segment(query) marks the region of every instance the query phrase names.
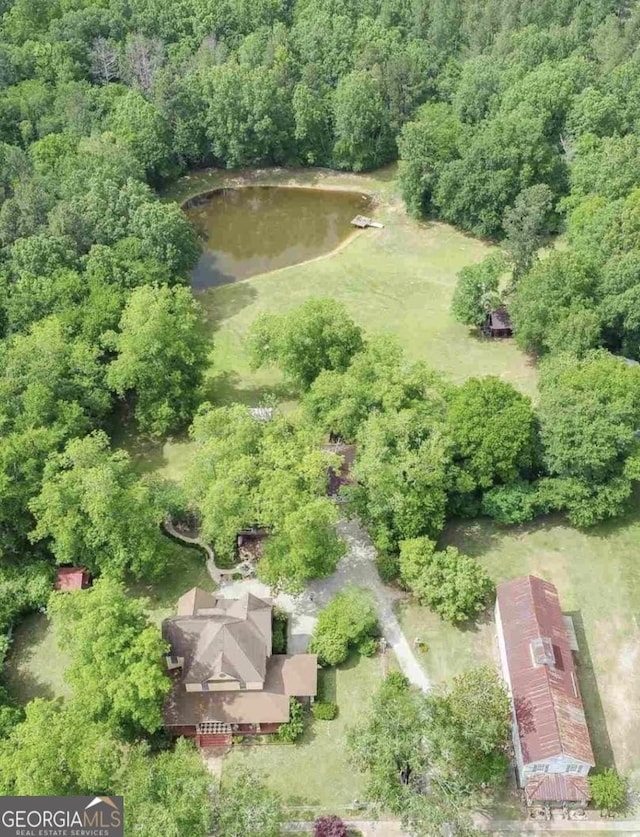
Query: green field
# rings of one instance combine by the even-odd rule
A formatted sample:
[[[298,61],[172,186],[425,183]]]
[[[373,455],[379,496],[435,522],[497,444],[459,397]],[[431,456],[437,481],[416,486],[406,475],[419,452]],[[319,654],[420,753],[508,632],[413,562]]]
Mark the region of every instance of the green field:
[[[479,559],[497,582],[528,573],[538,574],[558,586],[563,611],[572,614],[580,647],[578,655],[580,685],[584,700],[596,759],[600,765],[614,764],[619,770],[640,778],[640,668],[640,498],[636,498],[636,510],[621,521],[604,524],[584,532],[571,528],[558,519],[549,519],[534,525],[504,529],[486,520],[449,526],[444,539]],[[451,627],[424,608],[412,604],[401,609],[401,618],[408,636],[421,636],[430,646],[423,658],[424,666],[435,681],[442,681],[470,665],[495,661],[494,626],[490,616],[474,628],[464,631]]]
[[[280,794],[285,804],[295,808],[308,806],[324,813],[329,811],[344,815],[353,801],[364,799],[364,777],[348,763],[345,738],[346,730],[360,720],[367,710],[370,698],[382,677],[381,658],[353,658],[336,670],[320,673],[328,680],[324,685],[324,698],[338,703],[339,715],[332,721],[317,721],[311,718],[303,737],[294,745],[281,745],[276,743],[237,745],[225,759],[223,772],[234,766],[244,766],[259,774],[268,785]],[[307,819],[306,815],[299,811],[293,818]]]
[[[59,648],[53,626],[44,613],[32,613],[23,619],[15,630],[11,647],[3,669],[3,678],[10,694],[22,705],[35,698],[69,697],[71,693],[71,687],[64,681],[64,672],[69,662],[69,657]]]
[[[326,257],[206,291],[197,296],[205,307],[212,341],[212,363],[206,382],[207,398],[216,403],[239,402],[257,406],[268,395],[288,404],[292,398],[276,369],[251,371],[243,345],[246,332],[253,320],[263,311],[280,312],[300,304],[310,297],[331,297],[342,302],[367,334],[382,333],[395,334],[412,360],[423,360],[459,381],[478,375],[498,375],[531,395],[535,394],[536,372],[529,359],[517,350],[513,341],[489,341],[451,320],[449,309],[457,274],[463,266],[479,261],[490,251],[487,245],[440,223],[421,223],[408,218],[394,182],[395,170],[392,166],[373,175],[344,174],[319,170],[268,170],[253,172],[207,172],[190,175],[177,183],[166,197],[183,200],[203,190],[234,184],[294,185],[355,190],[373,194],[377,202],[374,216],[385,224],[385,229],[358,231],[341,248]],[[171,440],[158,445],[123,441],[142,469],[159,469],[166,475],[179,478],[184,472],[190,449],[183,441]]]

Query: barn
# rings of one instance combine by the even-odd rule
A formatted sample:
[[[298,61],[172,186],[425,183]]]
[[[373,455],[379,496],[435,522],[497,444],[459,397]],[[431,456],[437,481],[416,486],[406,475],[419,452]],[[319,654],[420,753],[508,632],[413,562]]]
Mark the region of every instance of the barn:
[[[499,585],[497,590],[496,623],[502,673],[512,699],[514,749],[519,785],[524,791],[527,804],[547,804],[551,806],[585,805],[590,797],[587,775],[595,763],[571,646],[576,648],[575,637],[561,611],[557,589],[554,585],[535,576],[526,576]]]

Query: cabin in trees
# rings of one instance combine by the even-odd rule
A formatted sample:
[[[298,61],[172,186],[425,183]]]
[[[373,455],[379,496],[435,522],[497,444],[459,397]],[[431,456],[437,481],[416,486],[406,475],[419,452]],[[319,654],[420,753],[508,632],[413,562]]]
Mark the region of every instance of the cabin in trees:
[[[513,714],[513,739],[519,784],[523,788],[527,804],[541,804],[553,806],[585,805],[590,797],[587,775],[595,763],[574,663],[573,650],[578,650],[571,618],[562,616],[556,586],[532,575],[500,584],[497,591],[496,616],[498,643],[503,676],[511,695]]]
[[[54,588],[59,591],[68,591],[85,589],[91,585],[91,574],[83,567],[59,567],[56,572],[56,579],[54,584]]]
[[[338,455],[341,459],[341,463],[338,471],[332,467],[328,468],[327,487],[327,494],[333,498],[338,498],[341,487],[355,483],[351,475],[351,471],[356,457],[356,445],[333,441],[322,446],[322,450],[327,453]]]
[[[512,337],[513,333],[512,325],[508,311],[503,305],[488,313],[483,330],[486,335],[492,338],[507,338]]]
[[[228,599],[193,587],[178,600],[177,615],[163,621],[161,634],[170,647],[166,662],[172,681],[172,688],[164,707],[164,725],[171,734],[194,738],[198,746],[230,746],[232,734],[251,735],[272,733],[289,720],[291,696],[306,704],[313,700],[317,691],[317,656],[312,654],[272,655],[272,601],[245,593],[238,599]]]

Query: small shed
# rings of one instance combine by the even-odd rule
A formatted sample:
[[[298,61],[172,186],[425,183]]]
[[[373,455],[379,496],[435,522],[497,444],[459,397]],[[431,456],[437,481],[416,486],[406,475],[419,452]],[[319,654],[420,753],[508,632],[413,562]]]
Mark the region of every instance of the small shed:
[[[79,590],[87,588],[91,585],[91,576],[86,568],[80,567],[59,567],[56,573],[56,580],[54,586],[56,590],[63,591]]]
[[[508,311],[504,306],[500,306],[487,314],[484,330],[484,333],[491,338],[508,338],[513,336],[513,329]]]

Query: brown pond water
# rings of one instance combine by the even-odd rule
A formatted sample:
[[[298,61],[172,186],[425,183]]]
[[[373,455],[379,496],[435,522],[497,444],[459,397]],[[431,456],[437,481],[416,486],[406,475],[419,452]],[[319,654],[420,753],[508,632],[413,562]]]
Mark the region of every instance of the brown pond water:
[[[354,231],[349,222],[358,214],[365,214],[371,205],[371,197],[359,193],[316,189],[261,186],[223,189],[192,199],[184,209],[203,241],[203,253],[192,275],[192,288],[202,290],[308,260],[332,251]]]

